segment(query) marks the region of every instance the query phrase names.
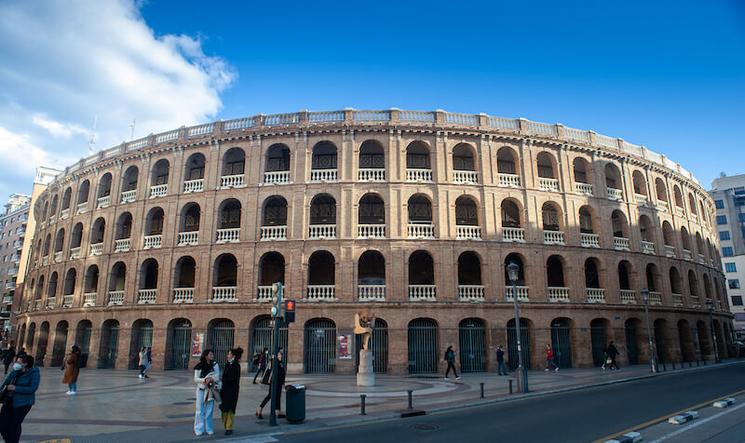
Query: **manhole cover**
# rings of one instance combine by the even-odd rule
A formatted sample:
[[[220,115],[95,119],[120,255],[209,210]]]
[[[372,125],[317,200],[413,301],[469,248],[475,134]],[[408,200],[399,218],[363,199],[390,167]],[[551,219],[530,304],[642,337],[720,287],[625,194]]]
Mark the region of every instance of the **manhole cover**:
[[[424,431],[433,431],[439,429],[439,426],[430,424],[416,424],[411,427],[414,429]]]

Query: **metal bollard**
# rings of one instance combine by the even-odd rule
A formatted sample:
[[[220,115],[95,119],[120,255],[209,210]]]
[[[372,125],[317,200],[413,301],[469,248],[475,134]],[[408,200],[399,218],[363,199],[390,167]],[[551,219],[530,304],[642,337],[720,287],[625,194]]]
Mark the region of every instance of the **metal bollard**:
[[[413,409],[413,404],[412,397],[413,391],[411,390],[407,390],[408,398],[408,409]]]
[[[513,394],[513,380],[511,379],[509,379],[509,394]]]
[[[361,394],[360,396],[361,400],[361,404],[360,405],[361,409],[360,414],[362,415],[366,415],[366,394]]]
[[[484,384],[482,381],[480,384],[480,398],[483,399],[485,398],[484,393]]]

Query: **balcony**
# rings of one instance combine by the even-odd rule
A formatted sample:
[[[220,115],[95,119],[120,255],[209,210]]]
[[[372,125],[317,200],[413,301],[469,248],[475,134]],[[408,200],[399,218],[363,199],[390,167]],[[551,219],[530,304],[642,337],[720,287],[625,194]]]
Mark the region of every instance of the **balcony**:
[[[260,226],[260,240],[263,241],[286,240],[287,236],[287,226]]]
[[[99,197],[97,200],[97,209],[101,209],[110,206],[111,202],[111,198],[110,194],[105,196]]]
[[[53,258],[55,263],[59,263],[63,261],[63,252],[61,251],[56,251],[54,254]]]
[[[599,235],[590,233],[580,233],[580,242],[582,247],[595,248],[600,248],[599,241]]]
[[[436,301],[436,285],[408,285],[408,293],[410,301]]]
[[[54,309],[56,305],[56,297],[48,297],[47,300],[46,308],[49,309]]]
[[[212,294],[212,302],[237,302],[237,287],[234,286],[230,287],[224,286],[226,287],[213,287]]]
[[[77,214],[81,214],[85,212],[86,212],[88,204],[87,200],[86,202],[82,202],[78,204],[76,208]]]
[[[616,201],[622,201],[623,199],[623,195],[622,190],[614,188],[607,188],[607,193],[608,199]]]
[[[122,305],[124,301],[124,291],[122,290],[119,290],[115,291],[109,291],[108,296],[109,294],[109,300],[108,304],[109,306],[116,305]]]
[[[655,204],[658,210],[659,211],[664,212],[668,212],[669,208],[669,206],[667,202],[666,201],[658,200]]]
[[[699,253],[698,256],[698,263],[701,264],[706,264],[706,259],[704,255]]]
[[[649,295],[649,305],[662,305],[661,293],[657,292],[650,292]]]
[[[698,296],[692,295],[690,297],[690,307],[697,309],[701,308],[700,300]]]
[[[529,287],[523,286],[516,286],[515,288],[517,292],[518,300],[520,302],[529,302]],[[505,302],[514,302],[513,289],[510,285],[505,288]]]
[[[336,226],[335,224],[328,224],[324,225],[309,225],[309,239],[332,239],[336,238],[335,234]]]
[[[272,300],[272,286],[258,286],[258,290],[257,301],[262,302],[268,302]]]
[[[155,185],[150,187],[150,193],[149,198],[154,198],[163,197],[167,195],[168,184],[162,184],[160,185]]]
[[[62,209],[60,213],[60,219],[65,219],[69,217],[70,213],[70,209],[68,208],[64,209]]]
[[[664,248],[665,256],[669,258],[676,258],[676,249],[674,246],[668,245],[664,245]]]
[[[485,300],[484,293],[484,285],[458,285],[458,297],[461,302],[482,302]]]
[[[204,179],[195,179],[191,180],[184,181],[183,186],[183,193],[185,194],[189,193],[202,192],[204,189]]]
[[[594,195],[593,186],[592,184],[584,183],[577,182],[576,184],[575,182],[575,192],[578,194],[589,196],[593,196]]]
[[[177,245],[179,246],[198,245],[198,231],[190,231],[188,232],[178,232],[178,241]]]
[[[434,239],[434,225],[430,223],[428,224],[413,224],[411,222],[408,226],[408,238],[413,239]]]
[[[114,252],[117,253],[124,252],[128,252],[130,249],[131,239],[129,238],[125,238],[123,239],[116,239],[115,242],[115,247]]]
[[[562,303],[566,303],[570,302],[569,292],[569,288],[563,287],[548,287],[547,290],[548,297],[548,301],[554,303],[560,302]]]
[[[237,174],[235,175],[231,175],[221,176],[220,187],[224,189],[231,188],[239,188],[245,186],[245,179],[244,181],[245,174]],[[289,171],[282,171],[288,174],[289,177]]]
[[[684,217],[685,215],[685,211],[683,207],[677,206],[675,208],[675,212],[677,216]]]
[[[502,242],[514,242],[525,243],[525,233],[524,228],[503,227],[502,232]]]
[[[50,225],[54,223],[57,219],[57,218],[56,214],[51,214],[49,217],[48,222]]]
[[[683,295],[675,293],[674,294],[673,292],[672,297],[673,306],[680,307],[684,305],[683,299]]]
[[[153,304],[156,302],[157,294],[157,289],[138,289],[138,297],[137,304]]]
[[[216,242],[221,244],[226,243],[235,243],[240,241],[240,228],[225,228],[223,229],[217,229],[217,233]]]
[[[78,247],[70,248],[70,253],[69,258],[70,260],[74,260],[80,258],[81,248],[79,245]]]
[[[557,192],[559,191],[559,183],[558,179],[539,177],[538,179],[539,185],[539,189],[544,191]]]
[[[337,169],[312,169],[311,172],[311,182],[337,182]]]
[[[385,239],[385,224],[362,224],[358,226],[358,238],[381,239]]]
[[[648,204],[648,199],[646,195],[640,194],[635,194],[635,201],[638,205],[645,206]]]
[[[614,237],[614,248],[615,250],[626,251],[630,251],[630,243],[628,238],[618,237]]]
[[[162,234],[157,234],[153,235],[148,235],[144,236],[144,249],[152,249],[161,248],[162,244]]]
[[[385,169],[379,168],[362,168],[358,170],[358,181],[371,181],[376,182],[385,181]]]
[[[336,300],[335,293],[335,285],[308,285],[307,290],[307,300],[312,301],[332,301]]]
[[[103,244],[102,242],[100,243],[95,243],[90,245],[89,250],[89,256],[93,257],[94,256],[98,256],[102,254],[103,248]]]
[[[272,171],[270,172],[265,172],[264,175],[264,180],[263,180],[265,184],[286,184],[290,183],[290,171]]]
[[[127,191],[123,191],[121,194],[121,202],[122,204],[134,202],[136,199],[136,195],[137,191],[135,190],[131,190]]]
[[[407,169],[406,173],[406,177],[407,181],[412,182],[432,182],[432,169]]]
[[[634,290],[622,289],[620,291],[620,299],[622,304],[636,304],[636,293]]]
[[[548,231],[544,230],[544,244],[549,245],[564,245],[565,243],[564,236],[564,232],[558,231]]]
[[[682,255],[684,260],[692,261],[692,254],[690,250],[684,249],[683,248]]]
[[[45,266],[49,264],[49,256],[47,255],[42,258],[42,266]]]
[[[649,241],[641,240],[640,245],[642,253],[647,254],[654,255],[655,253],[655,247],[654,243]]]
[[[83,305],[84,307],[95,306],[96,304],[97,293],[95,292],[88,292],[84,293]]]
[[[36,301],[35,299],[35,310],[41,310],[43,305],[43,301],[41,299],[37,299]]]
[[[605,290],[601,288],[586,288],[586,297],[587,303],[606,303],[605,294]]]
[[[499,181],[499,186],[504,187],[521,188],[521,184],[520,175],[515,174],[498,173]]]
[[[456,227],[456,239],[461,240],[481,240],[481,232],[480,227],[476,226],[470,226],[460,225]]]
[[[453,173],[453,182],[460,184],[478,184],[478,174],[476,171],[458,170],[454,170]]]
[[[62,307],[64,308],[68,308],[72,307],[73,303],[73,297],[75,296],[71,295],[73,294],[63,295],[63,303]]]
[[[358,297],[359,301],[385,301],[386,289],[386,285],[358,285]]]
[[[194,288],[173,288],[173,303],[192,303],[194,295]]]

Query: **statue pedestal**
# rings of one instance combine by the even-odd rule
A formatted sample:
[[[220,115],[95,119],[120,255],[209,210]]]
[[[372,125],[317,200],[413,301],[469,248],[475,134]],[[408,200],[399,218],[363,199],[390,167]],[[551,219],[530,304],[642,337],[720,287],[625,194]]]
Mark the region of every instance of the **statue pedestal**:
[[[357,386],[361,386],[366,387],[375,386],[375,376],[373,368],[373,353],[370,351],[360,350],[359,355],[359,364],[357,376]]]

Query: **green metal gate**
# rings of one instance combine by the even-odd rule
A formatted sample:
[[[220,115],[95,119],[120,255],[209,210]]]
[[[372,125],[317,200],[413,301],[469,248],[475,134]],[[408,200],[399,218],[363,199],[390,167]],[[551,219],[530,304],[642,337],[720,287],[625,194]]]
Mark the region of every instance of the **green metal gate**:
[[[638,332],[637,324],[633,323],[627,323],[625,326],[626,352],[629,364],[634,365],[639,364]]]
[[[46,354],[48,342],[49,328],[49,322],[45,322],[41,324],[40,332],[37,347],[35,359],[35,365],[43,367],[45,362],[43,360]]]
[[[253,329],[250,335],[251,339],[248,349],[251,351],[248,359],[247,357],[248,364],[251,365],[249,371],[255,371],[259,368],[251,362],[253,355],[261,353],[265,347],[269,349],[270,355],[273,348],[272,344],[274,331],[272,318],[269,316],[263,316],[256,319],[254,323]],[[280,326],[280,345],[284,352],[284,360],[287,361],[288,351],[288,330],[287,326]]]
[[[414,374],[420,374],[437,373],[439,360],[438,355],[438,328],[436,322],[431,319],[421,318],[410,321],[408,328],[408,361],[409,373]]]
[[[607,338],[606,328],[603,326],[591,326],[591,340],[593,363],[596,367],[603,365]]]
[[[332,373],[335,371],[336,349],[336,328],[333,321],[326,319],[316,319],[308,322],[305,327],[304,332],[304,372],[309,374],[316,373]]]
[[[99,368],[115,368],[118,352],[118,346],[119,326],[118,322],[112,322],[114,323],[105,322],[102,331],[101,344],[99,356]]]
[[[517,336],[514,324],[514,320],[510,321],[513,326],[507,326],[508,348],[508,361],[507,365],[510,370],[515,370],[519,365],[517,346]],[[527,322],[521,319],[520,338],[522,351],[523,363],[525,369],[531,369],[531,342],[530,331]]]
[[[459,326],[459,348],[460,366],[461,372],[486,372],[486,343],[484,322],[479,319],[467,319],[462,321]]]
[[[567,321],[562,319],[553,321],[551,325],[551,333],[552,347],[554,351],[556,365],[560,368],[572,368],[571,332],[570,323]]]
[[[153,323],[148,320],[143,321],[136,321],[132,329],[132,338],[130,348],[130,360],[129,369],[137,369],[139,366],[139,352],[144,347],[152,347],[153,329]]]
[[[55,329],[55,336],[53,344],[52,357],[50,364],[50,367],[55,367],[62,366],[65,356],[65,350],[69,326],[66,321],[64,321],[59,323]]]
[[[213,352],[215,357],[215,361],[223,365],[227,360],[227,354],[230,349],[234,347],[234,325],[232,321],[228,320],[219,320],[211,323],[208,331],[209,341],[208,339],[209,347]]]
[[[165,369],[188,369],[189,365],[192,330],[191,325],[187,320],[170,328],[168,340],[169,345],[167,350],[166,361],[166,365]]]
[[[81,369],[82,368],[87,366],[87,362],[90,352],[90,341],[92,333],[92,324],[88,321],[81,321],[78,325],[76,332],[75,342],[79,347],[81,351],[80,361],[79,361]]]
[[[375,373],[386,373],[388,365],[388,335],[387,324],[384,320],[376,318],[373,333],[370,342],[373,354],[373,369]],[[362,348],[362,335],[355,335],[355,350],[354,354],[355,362],[355,372],[359,367],[359,352]]]

